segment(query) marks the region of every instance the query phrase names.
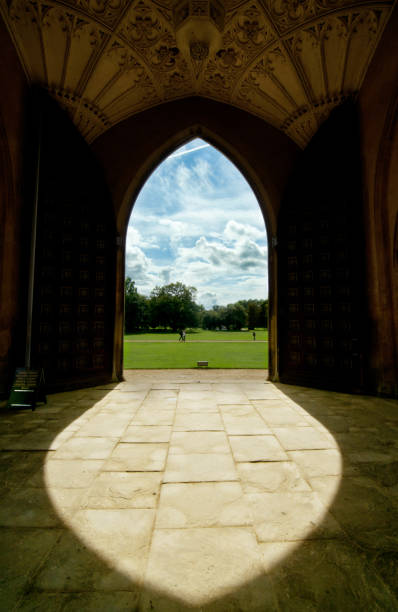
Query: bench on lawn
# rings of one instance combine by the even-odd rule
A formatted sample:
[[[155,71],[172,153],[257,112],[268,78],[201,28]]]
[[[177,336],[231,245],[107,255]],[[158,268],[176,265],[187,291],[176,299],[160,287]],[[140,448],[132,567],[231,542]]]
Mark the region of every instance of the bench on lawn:
[[[197,366],[208,366],[208,361],[197,361]]]

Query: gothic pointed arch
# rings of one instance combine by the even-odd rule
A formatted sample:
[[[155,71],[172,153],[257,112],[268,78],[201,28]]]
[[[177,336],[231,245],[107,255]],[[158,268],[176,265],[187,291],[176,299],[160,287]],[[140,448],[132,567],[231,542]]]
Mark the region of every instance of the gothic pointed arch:
[[[128,119],[122,124],[116,125],[94,143],[93,148],[105,168],[114,202],[120,243],[117,255],[116,278],[116,317],[114,354],[117,375],[122,376],[123,293],[124,283],[124,237],[134,199],[150,174],[163,159],[176,148],[196,136],[202,137],[228,157],[244,175],[256,195],[266,221],[269,245],[270,340],[270,378],[277,378],[277,327],[276,323],[277,297],[277,267],[275,243],[277,213],[285,183],[299,151],[292,141],[271,126],[248,114],[231,106],[200,98],[190,98],[160,106]]]

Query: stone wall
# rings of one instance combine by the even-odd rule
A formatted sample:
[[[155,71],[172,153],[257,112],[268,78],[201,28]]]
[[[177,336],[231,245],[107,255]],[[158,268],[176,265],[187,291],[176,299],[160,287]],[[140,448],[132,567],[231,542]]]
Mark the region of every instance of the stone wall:
[[[24,137],[27,88],[26,80],[10,37],[2,21],[0,20],[0,198],[0,293],[1,297],[0,312],[0,395],[4,395],[7,391],[15,366],[24,363],[24,344],[26,307],[25,302],[27,257],[29,250],[29,237],[30,217],[29,212],[24,207],[23,179],[24,165]]]
[[[369,302],[370,320],[369,332],[370,340],[369,357],[371,386],[374,392],[398,396],[398,232],[397,228],[398,210],[398,11],[396,7],[367,73],[359,98],[361,126],[363,177],[367,246],[367,293]]]

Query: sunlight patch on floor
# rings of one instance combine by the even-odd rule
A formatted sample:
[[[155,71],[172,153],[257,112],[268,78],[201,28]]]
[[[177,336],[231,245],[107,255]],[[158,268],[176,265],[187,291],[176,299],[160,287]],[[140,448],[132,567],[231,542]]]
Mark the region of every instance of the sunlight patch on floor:
[[[338,490],[342,472],[342,460],[338,445],[326,428],[306,410],[271,383],[258,380],[213,380],[200,384],[194,381],[163,382],[144,378],[139,382],[122,383],[109,390],[96,402],[94,389],[91,404],[57,436],[45,462],[44,476],[48,495],[56,511],[74,535],[105,562],[110,571],[99,579],[99,589],[125,588],[126,583],[138,585],[148,593],[145,610],[158,598],[200,606],[240,589],[253,587],[306,540],[338,538],[342,530],[328,511]],[[41,574],[41,588],[61,587],[66,568],[53,566]],[[67,544],[60,542],[60,558],[67,551]],[[57,396],[53,396],[50,403],[57,405]]]

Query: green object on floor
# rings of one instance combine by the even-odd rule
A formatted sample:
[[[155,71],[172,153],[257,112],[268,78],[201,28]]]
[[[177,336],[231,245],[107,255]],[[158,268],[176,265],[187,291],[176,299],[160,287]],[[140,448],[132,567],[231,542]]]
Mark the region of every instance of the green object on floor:
[[[15,374],[14,381],[11,390],[7,406],[11,408],[30,408],[34,410],[38,401],[46,402],[46,398],[44,392],[44,373],[42,369],[17,368]]]

